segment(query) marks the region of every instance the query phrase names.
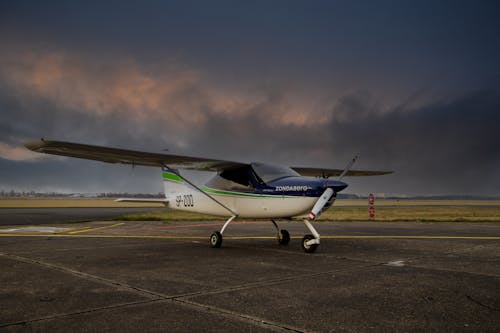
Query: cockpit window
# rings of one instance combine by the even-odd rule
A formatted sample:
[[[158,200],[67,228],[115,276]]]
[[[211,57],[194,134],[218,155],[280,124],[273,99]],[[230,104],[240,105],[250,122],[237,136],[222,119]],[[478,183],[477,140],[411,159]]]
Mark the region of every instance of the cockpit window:
[[[224,170],[219,176],[223,178],[244,186],[251,186],[251,182],[249,176],[249,170],[248,166],[244,166],[244,167],[237,168]]]
[[[300,176],[299,174],[290,168],[285,166],[274,165],[259,163],[252,163],[251,165],[256,174],[265,183],[267,183],[279,179],[287,177],[296,176]]]

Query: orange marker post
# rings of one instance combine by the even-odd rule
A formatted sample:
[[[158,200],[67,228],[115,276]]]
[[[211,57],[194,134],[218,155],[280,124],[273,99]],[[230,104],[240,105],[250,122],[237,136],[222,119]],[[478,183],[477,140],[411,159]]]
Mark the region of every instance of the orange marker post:
[[[375,199],[374,194],[370,193],[369,196],[369,217],[372,219],[376,218],[375,217],[375,212],[374,201]]]

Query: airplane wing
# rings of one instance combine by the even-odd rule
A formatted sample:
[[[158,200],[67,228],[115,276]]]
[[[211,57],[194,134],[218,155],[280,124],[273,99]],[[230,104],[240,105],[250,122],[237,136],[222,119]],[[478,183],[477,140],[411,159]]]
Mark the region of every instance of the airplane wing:
[[[167,166],[173,168],[179,168],[204,171],[221,171],[227,169],[248,165],[245,163],[197,157],[193,157],[169,154],[163,154],[99,146],[67,142],[47,140],[41,139],[42,140],[25,143],[25,147],[36,152],[94,160],[110,163],[117,163],[147,166]],[[303,176],[329,177],[342,175],[343,169],[312,168],[306,167],[290,167]],[[368,176],[383,175],[393,173],[390,171],[372,171],[350,170],[344,176]]]
[[[218,171],[230,168],[247,165],[243,163],[205,158],[184,156],[169,154],[163,154],[130,150],[67,142],[43,140],[25,143],[25,147],[33,151],[43,153],[73,157],[93,160],[111,163],[117,163],[147,166],[167,166],[173,168],[180,168],[207,171]]]
[[[331,177],[340,176],[344,170],[340,169],[315,168],[303,167],[290,167],[294,170],[303,176],[327,177]],[[380,171],[358,170],[349,170],[345,175],[346,177],[353,176],[376,176],[390,174],[394,171]]]

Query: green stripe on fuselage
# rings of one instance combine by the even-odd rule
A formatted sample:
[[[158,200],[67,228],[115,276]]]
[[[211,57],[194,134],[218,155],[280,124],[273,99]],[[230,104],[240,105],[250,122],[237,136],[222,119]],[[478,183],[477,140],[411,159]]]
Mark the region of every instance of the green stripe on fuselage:
[[[282,198],[286,197],[289,198],[293,198],[297,196],[286,196],[279,194],[272,195],[258,194],[240,192],[230,191],[221,190],[210,188],[203,186],[202,189],[205,192],[211,194],[221,195],[238,196],[242,197],[263,198]]]
[[[183,179],[177,175],[173,173],[164,171],[162,172],[162,176],[164,180],[168,180],[182,183],[183,181]]]

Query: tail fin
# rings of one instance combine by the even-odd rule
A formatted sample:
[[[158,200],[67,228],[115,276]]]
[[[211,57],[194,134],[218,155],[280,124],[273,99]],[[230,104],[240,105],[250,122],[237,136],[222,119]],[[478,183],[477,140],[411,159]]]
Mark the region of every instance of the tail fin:
[[[175,199],[175,196],[183,192],[185,193],[188,188],[188,184],[180,177],[174,172],[166,168],[162,168],[162,176],[164,187],[164,191],[166,199],[170,201]]]
[[[173,182],[176,183],[184,183],[184,180],[175,173],[166,168],[162,167],[162,175],[163,181]]]

